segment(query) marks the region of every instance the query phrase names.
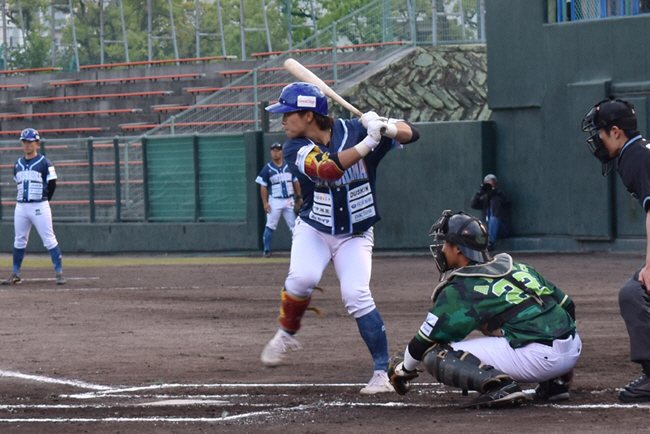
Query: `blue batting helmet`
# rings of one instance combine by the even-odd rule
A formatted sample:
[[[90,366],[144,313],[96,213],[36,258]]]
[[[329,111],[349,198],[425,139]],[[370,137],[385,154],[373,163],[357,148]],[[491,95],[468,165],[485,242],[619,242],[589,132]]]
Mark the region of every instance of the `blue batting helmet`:
[[[286,113],[307,110],[326,116],[328,113],[327,99],[323,91],[318,87],[312,84],[303,82],[296,82],[288,85],[283,88],[276,104],[266,107],[267,111],[275,113]]]
[[[31,141],[40,141],[40,135],[38,131],[32,128],[26,128],[28,129],[24,129],[21,133],[20,140]]]

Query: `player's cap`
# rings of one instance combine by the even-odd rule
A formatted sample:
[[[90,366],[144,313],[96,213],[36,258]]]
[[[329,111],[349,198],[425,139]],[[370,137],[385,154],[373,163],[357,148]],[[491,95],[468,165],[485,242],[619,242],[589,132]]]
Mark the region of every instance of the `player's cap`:
[[[278,142],[273,142],[275,143],[271,144],[270,149],[282,149],[282,144]]]
[[[20,140],[31,141],[40,141],[40,135],[38,131],[32,128],[26,128],[28,129],[24,129],[21,133]]]
[[[485,176],[483,182],[485,183],[489,183],[487,182],[494,181],[495,183],[499,182],[497,180],[497,177],[493,174],[489,174]]]
[[[626,130],[637,130],[637,121],[634,107],[631,103],[618,99],[614,100],[605,100],[597,105],[595,114],[594,123],[598,129],[612,126],[616,126],[621,129]]]
[[[277,102],[265,108],[268,111],[274,113],[287,113],[305,110],[312,111],[327,117],[328,111],[327,99],[324,93],[319,87],[309,83],[301,82],[296,82],[288,85],[283,88]]]

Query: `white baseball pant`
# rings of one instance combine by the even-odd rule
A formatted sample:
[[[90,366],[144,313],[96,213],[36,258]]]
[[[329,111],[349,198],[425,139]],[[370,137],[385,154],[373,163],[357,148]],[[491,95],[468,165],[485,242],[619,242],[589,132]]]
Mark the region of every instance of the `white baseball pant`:
[[[484,364],[491,365],[511,376],[515,381],[532,383],[545,381],[562,375],[570,371],[576,363],[581,353],[582,342],[577,332],[574,337],[570,337],[566,339],[553,341],[553,346],[536,343],[531,343],[521,348],[513,349],[504,337],[485,337],[467,340],[450,344],[456,350],[468,351],[480,359]]]
[[[279,198],[269,197],[268,200],[271,210],[267,215],[267,220],[266,227],[275,230],[279,222],[281,216],[283,216],[288,227],[292,232],[295,225],[296,215],[293,210],[294,202],[293,198]]]
[[[319,282],[326,267],[331,259],[340,282],[342,300],[349,314],[356,318],[360,318],[375,309],[375,303],[369,287],[372,264],[372,251],[374,243],[374,237],[372,228],[358,235],[347,234],[341,235],[332,235],[318,231],[297,217],[293,233],[292,242],[289,273],[285,283],[285,290],[290,294],[301,298],[309,296]]]
[[[35,227],[46,249],[50,250],[58,245],[53,229],[51,209],[48,201],[40,202],[17,202],[14,214],[14,223],[15,235],[14,248],[23,249],[27,247],[30,232],[32,225]]]

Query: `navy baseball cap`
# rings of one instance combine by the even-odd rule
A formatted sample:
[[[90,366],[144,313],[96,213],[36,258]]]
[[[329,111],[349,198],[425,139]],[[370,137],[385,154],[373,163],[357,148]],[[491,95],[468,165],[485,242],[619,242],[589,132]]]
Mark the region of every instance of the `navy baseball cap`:
[[[282,149],[282,144],[278,142],[274,142],[270,147],[270,149]]]
[[[621,129],[626,130],[633,130],[637,129],[637,121],[634,107],[631,103],[618,99],[614,100],[605,100],[597,105],[594,122],[598,129],[612,126],[616,126]]]

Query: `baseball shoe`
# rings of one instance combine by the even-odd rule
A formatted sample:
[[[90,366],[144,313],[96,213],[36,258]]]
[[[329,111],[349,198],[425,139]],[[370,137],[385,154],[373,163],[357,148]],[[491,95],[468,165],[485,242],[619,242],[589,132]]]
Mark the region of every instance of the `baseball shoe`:
[[[461,405],[464,408],[491,408],[512,407],[520,405],[523,401],[527,399],[526,395],[521,388],[516,382],[512,381],[504,385],[503,383],[488,391],[482,394],[470,403]]]
[[[6,285],[21,284],[22,282],[20,276],[13,272],[12,272],[9,277],[1,282],[2,285]]]
[[[568,400],[570,397],[569,391],[573,380],[573,369],[570,372],[561,376],[540,383],[535,389],[535,393],[534,398],[539,400],[558,401]]]
[[[380,371],[378,370],[374,372],[373,376],[365,387],[361,389],[359,393],[366,395],[371,395],[379,393],[394,392],[395,390],[391,384],[388,378],[386,371]]]
[[[650,375],[644,374],[628,384],[619,394],[619,399],[624,402],[630,403],[641,402],[650,402]]]
[[[56,284],[58,285],[62,285],[66,283],[67,281],[62,272],[56,274]]]
[[[267,343],[262,352],[261,357],[262,363],[267,366],[276,366],[281,364],[286,354],[290,351],[296,351],[302,348],[301,344],[291,335],[282,329],[280,329],[272,339]]]
[[[264,251],[263,253],[263,257],[266,258],[270,258],[271,256],[271,255],[270,251]]]

